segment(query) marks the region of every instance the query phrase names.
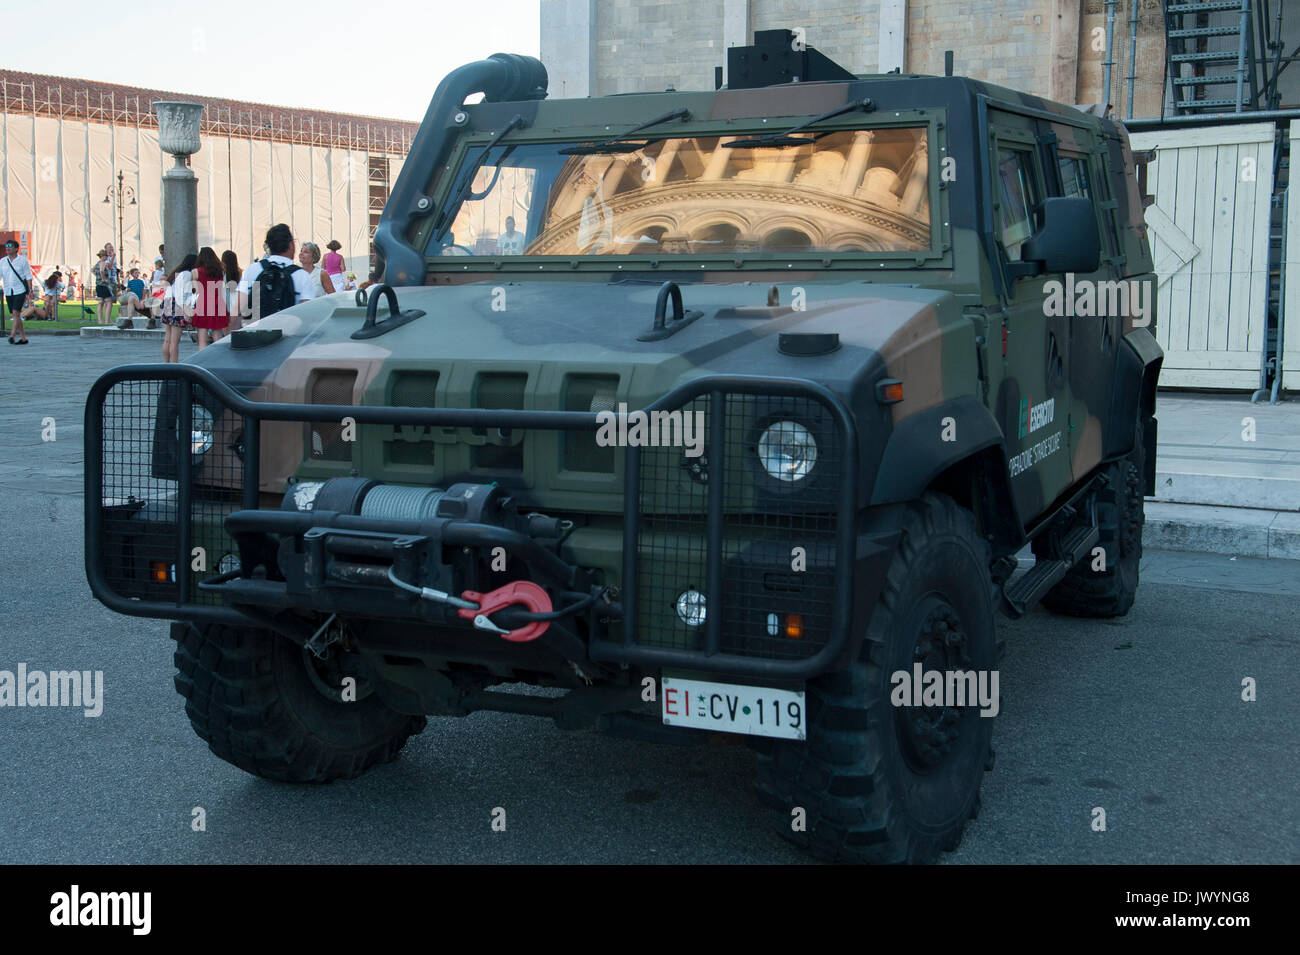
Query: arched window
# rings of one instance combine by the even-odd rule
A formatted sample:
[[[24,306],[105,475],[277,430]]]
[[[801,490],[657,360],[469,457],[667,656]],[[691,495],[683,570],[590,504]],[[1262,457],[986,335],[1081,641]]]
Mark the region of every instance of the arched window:
[[[697,252],[722,251],[729,251],[734,248],[740,230],[734,225],[727,223],[713,223],[697,230],[691,235],[692,249]]]
[[[812,240],[806,233],[800,230],[791,228],[782,228],[773,231],[763,238],[762,248],[769,251],[784,252],[804,251],[812,248]]]

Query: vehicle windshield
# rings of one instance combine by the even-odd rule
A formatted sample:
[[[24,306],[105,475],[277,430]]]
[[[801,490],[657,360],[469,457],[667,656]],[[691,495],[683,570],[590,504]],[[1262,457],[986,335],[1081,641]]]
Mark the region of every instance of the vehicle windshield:
[[[727,148],[724,144],[741,136],[666,138],[625,153],[565,155],[560,151],[573,143],[499,144],[478,167],[467,190],[464,181],[483,157],[481,148],[469,152],[450,194],[466,196],[429,240],[428,256],[695,254],[754,252],[892,252],[930,249],[929,164],[925,126],[835,131],[806,144],[774,148]]]

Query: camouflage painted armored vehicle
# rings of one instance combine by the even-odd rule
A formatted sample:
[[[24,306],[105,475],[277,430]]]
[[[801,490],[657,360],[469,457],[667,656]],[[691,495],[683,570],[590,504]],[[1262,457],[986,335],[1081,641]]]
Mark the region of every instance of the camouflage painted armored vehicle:
[[[759,791],[783,833],[830,859],[925,862],[957,844],[989,767],[999,648],[994,611],[1019,615],[1036,603],[1085,617],[1125,614],[1137,589],[1144,493],[1154,482],[1155,386],[1162,355],[1153,337],[1154,287],[1136,164],[1122,127],[1084,111],[959,77],[853,76],[780,30],[730,52],[728,87],[551,102],[540,62],[504,54],[457,69],[439,85],[380,222],[375,243],[385,282],[365,302],[337,293],[267,317],[179,365],[119,367],[96,383],[87,410],[87,572],[97,598],[120,612],[173,620],[179,689],[195,729],[218,756],[262,777],[307,782],[353,776],[391,757],[432,718],[487,709],[552,717],[560,725],[681,743],[715,730],[746,735],[759,752]],[[1013,577],[1027,544],[1038,561]]]

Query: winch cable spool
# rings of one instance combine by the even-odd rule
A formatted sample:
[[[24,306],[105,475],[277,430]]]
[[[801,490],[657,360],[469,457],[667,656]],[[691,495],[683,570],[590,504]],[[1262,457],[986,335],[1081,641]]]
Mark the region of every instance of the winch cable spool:
[[[427,488],[388,484],[379,484],[368,491],[361,502],[360,516],[402,520],[422,520],[435,517],[438,504],[446,494],[445,490],[437,488]]]

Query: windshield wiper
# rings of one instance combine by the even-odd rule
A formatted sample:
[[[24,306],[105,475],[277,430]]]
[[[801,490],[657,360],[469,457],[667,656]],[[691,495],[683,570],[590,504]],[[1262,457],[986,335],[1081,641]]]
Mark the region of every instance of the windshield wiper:
[[[649,140],[638,142],[627,142],[628,137],[673,119],[686,120],[690,115],[689,109],[681,107],[599,143],[577,145],[556,150],[559,154],[570,155],[586,155],[590,154],[632,152],[648,145]]]
[[[453,210],[457,209],[472,190],[472,184],[479,170],[485,163],[492,149],[499,145],[506,135],[515,129],[523,127],[525,122],[522,116],[517,114],[490,140],[481,153],[468,170],[461,187],[457,192],[444,206],[435,222],[432,234],[436,237],[440,236]]]
[[[733,140],[719,145],[725,148],[781,148],[812,143],[822,136],[828,135],[830,131],[816,133],[803,137],[793,135],[825,120],[857,110],[868,112],[874,111],[876,104],[869,98],[865,98],[827,112],[781,132],[773,132],[750,138]]]

